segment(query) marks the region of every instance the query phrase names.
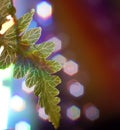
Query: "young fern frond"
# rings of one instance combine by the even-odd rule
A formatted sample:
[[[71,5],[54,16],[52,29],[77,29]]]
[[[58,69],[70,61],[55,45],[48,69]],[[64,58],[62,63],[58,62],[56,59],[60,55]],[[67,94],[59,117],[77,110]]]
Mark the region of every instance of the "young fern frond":
[[[0,46],[1,46],[5,47],[0,56],[0,69],[4,69],[8,67],[10,64],[14,64],[13,75],[16,78],[21,78],[25,77],[25,81],[28,88],[34,86],[34,93],[37,97],[38,95],[39,100],[38,102],[40,106],[45,108],[45,111],[49,118],[49,121],[53,124],[55,128],[58,128],[59,124],[60,116],[60,106],[58,106],[59,101],[60,103],[60,98],[56,96],[59,94],[59,90],[55,87],[61,83],[61,78],[60,80],[59,76],[53,75],[57,72],[61,70],[61,65],[57,62],[53,60],[48,60],[48,58],[52,53],[54,50],[54,44],[50,42],[44,42],[40,44],[36,45],[36,41],[39,39],[41,32],[41,28],[35,28],[28,30],[27,29],[32,19],[34,12],[33,8],[30,12],[29,12],[25,14],[19,19],[16,18],[15,13],[15,9],[11,0],[0,0],[1,5],[0,10],[0,28],[2,25],[6,20],[6,16],[10,15],[14,18],[15,24],[7,30],[4,34],[0,36]]]

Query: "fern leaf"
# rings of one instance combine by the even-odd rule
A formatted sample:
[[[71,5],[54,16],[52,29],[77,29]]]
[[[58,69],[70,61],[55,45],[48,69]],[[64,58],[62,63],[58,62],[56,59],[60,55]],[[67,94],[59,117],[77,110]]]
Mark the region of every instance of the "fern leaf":
[[[57,72],[61,70],[62,66],[56,61],[54,60],[48,60],[47,62],[46,60],[46,65],[47,67],[46,68],[48,72],[52,74]]]
[[[25,81],[26,82],[26,86],[30,88],[31,87],[33,87],[36,83],[36,82],[40,80],[40,77],[38,69],[34,68],[31,68],[29,71],[29,72]]]
[[[7,42],[18,42],[16,41],[17,39],[17,35],[16,26],[14,25],[11,27],[5,32],[4,37],[4,41]]]
[[[9,67],[10,64],[15,62],[16,58],[16,54],[12,49],[12,48],[8,46],[9,47],[4,48],[4,49],[1,54],[0,57],[0,69],[4,69],[8,67]]]
[[[35,95],[38,96],[39,96],[39,101],[38,101],[41,107],[44,107],[45,109],[46,114],[49,116],[49,120],[51,121],[55,128],[57,128],[59,126],[60,114],[60,107],[57,105],[60,101],[61,100],[57,97],[56,97],[59,93],[58,89],[55,87],[61,83],[61,79],[57,76],[50,75],[47,71],[44,71],[37,68],[31,68],[31,69],[28,73],[26,80],[26,85],[29,87],[35,86],[34,91]]]
[[[4,40],[6,41],[10,40],[8,41],[13,41],[17,43],[20,42],[18,40],[18,36],[26,30],[30,23],[32,19],[34,12],[32,9],[31,11],[22,16],[17,22],[17,23],[13,25],[13,26],[8,29],[4,35]],[[40,29],[36,29],[38,28],[32,30],[36,31],[35,32],[35,35],[33,35],[37,38],[34,38],[33,42],[35,39],[37,41],[40,34]],[[28,36],[29,39],[30,37],[30,33],[33,33],[33,31],[29,31],[23,35],[23,37],[24,41],[27,36]],[[33,38],[32,36],[31,40]]]
[[[46,60],[44,56],[42,56],[44,55],[39,52],[37,51],[39,50],[34,51],[34,49],[31,53],[35,56],[31,59],[34,60],[39,69],[45,70],[46,71],[51,74],[53,74],[61,70],[62,67],[57,61],[53,60]],[[27,53],[30,54],[30,52]]]
[[[18,21],[17,25],[18,35],[24,32],[28,27],[32,19],[34,12],[35,12],[33,8],[31,11],[23,15]]]
[[[53,44],[55,43],[49,42],[44,42],[36,46],[37,48],[44,58],[46,58],[52,54],[54,50],[55,45]]]
[[[15,14],[15,10],[12,4],[12,0],[0,0],[1,7],[0,8],[0,30],[2,25],[6,20],[6,16],[10,14],[12,15],[15,21],[15,24],[11,27],[1,36],[0,37],[0,46],[1,46],[5,47],[0,56],[0,69],[4,69],[10,65],[12,63],[14,63],[14,70],[13,74],[15,78],[19,78],[26,77],[26,85],[29,87],[35,86],[35,87],[34,91],[35,95],[39,97],[39,101],[38,101],[41,106],[45,108],[46,115],[47,113],[48,115],[50,120],[56,129],[59,125],[60,115],[60,108],[58,105],[59,101],[60,103],[60,98],[56,97],[59,93],[58,89],[55,87],[61,83],[61,79],[57,76],[51,74],[53,74],[57,72],[61,69],[61,65],[58,62],[51,60],[46,59],[53,53],[55,45],[51,42],[44,42],[41,44],[37,45],[35,44],[38,39],[39,39],[41,32],[41,28],[36,28],[26,31],[32,19],[34,13],[34,9],[24,15],[19,19],[16,18]]]
[[[19,57],[14,67],[13,74],[14,77],[18,79],[19,78],[21,78],[25,76],[29,70],[31,65],[29,61],[25,59],[21,59]]]
[[[30,44],[34,44],[39,38],[41,33],[41,28],[33,28],[35,29],[31,29],[22,35],[21,40],[22,43],[26,43],[26,42]]]
[[[49,116],[49,120],[51,121],[55,128],[58,128],[59,124],[60,116],[60,106],[59,108],[58,104],[60,101],[61,100],[57,97],[56,97],[59,93],[59,92],[56,88],[57,85],[60,84],[61,81],[59,77],[57,76],[52,76],[45,72],[45,71],[41,71],[39,72],[41,76],[40,80],[36,83],[34,91],[35,95],[39,96],[39,104],[42,105],[40,106],[45,108],[46,115],[47,114]]]

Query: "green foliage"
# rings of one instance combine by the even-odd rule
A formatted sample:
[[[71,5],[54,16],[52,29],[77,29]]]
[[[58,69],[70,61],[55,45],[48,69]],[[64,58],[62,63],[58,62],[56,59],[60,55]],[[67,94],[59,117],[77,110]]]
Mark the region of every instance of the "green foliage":
[[[11,14],[12,16],[14,12],[15,14],[15,8],[12,6],[11,1],[12,0],[0,0],[0,30],[2,25],[6,20],[6,16],[10,15]]]
[[[40,36],[41,30],[40,28],[36,28],[28,30],[25,34],[22,35],[21,39],[22,43],[28,43],[32,45],[33,44],[38,40]]]
[[[13,76],[16,78],[20,78],[24,77],[27,73],[30,67],[30,64],[28,60],[24,59],[19,57],[19,58],[14,66],[13,72]]]
[[[59,93],[59,92],[56,88],[57,85],[61,83],[61,81],[59,77],[57,76],[50,75],[47,71],[44,70],[44,71],[37,68],[31,68],[26,79],[26,85],[29,87],[35,86],[35,87],[34,91],[35,95],[39,97],[39,103],[41,107],[45,107],[45,111],[47,115],[48,113],[49,119],[53,124],[56,129],[59,125],[60,113],[60,107],[57,105],[60,101],[61,100],[57,97],[56,97]]]
[[[41,53],[44,58],[46,58],[51,55],[51,54],[54,50],[54,44],[51,42],[45,42],[43,43],[38,45],[37,48],[38,48],[40,53]]]
[[[14,68],[13,75],[16,78],[20,78],[24,77],[27,79],[25,79],[27,87],[31,87],[34,86],[34,94],[38,97],[39,101],[38,102],[40,106],[45,108],[45,111],[49,118],[49,121],[53,124],[55,128],[58,128],[59,124],[60,116],[60,106],[58,105],[60,101],[60,98],[56,96],[59,94],[59,90],[55,87],[61,83],[61,79],[57,76],[53,74],[61,70],[61,65],[57,62],[53,60],[48,59],[48,58],[52,53],[54,50],[54,44],[50,42],[44,42],[40,44],[35,44],[38,39],[39,39],[41,32],[41,28],[35,28],[28,30],[27,29],[32,19],[34,12],[33,8],[30,12],[29,12],[24,15],[19,19],[16,18],[15,14],[15,10],[14,8],[11,0],[0,0],[1,5],[0,10],[0,28],[2,25],[6,20],[6,16],[11,14],[14,18],[15,24],[7,30],[4,34],[0,36],[0,46],[1,46],[5,47],[0,56],[0,69],[4,69],[8,67],[10,64],[14,64]]]
[[[9,67],[10,64],[14,62],[16,58],[16,54],[12,48],[12,47],[9,46],[5,48],[4,49],[1,54],[0,59],[0,69],[4,69],[8,67]]]
[[[25,14],[18,20],[17,24],[17,28],[18,34],[20,34],[24,32],[26,30],[30,23],[32,19],[34,12],[35,12],[33,8],[31,11]]]

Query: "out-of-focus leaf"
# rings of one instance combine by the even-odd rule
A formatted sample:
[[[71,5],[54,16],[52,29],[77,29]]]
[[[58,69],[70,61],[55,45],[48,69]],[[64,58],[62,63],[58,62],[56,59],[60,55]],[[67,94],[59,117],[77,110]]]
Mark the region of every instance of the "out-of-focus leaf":
[[[6,17],[6,16],[15,14],[15,10],[11,2],[11,0],[0,0],[0,30],[2,25],[6,20],[7,22]],[[14,11],[13,12],[13,10],[14,10]]]

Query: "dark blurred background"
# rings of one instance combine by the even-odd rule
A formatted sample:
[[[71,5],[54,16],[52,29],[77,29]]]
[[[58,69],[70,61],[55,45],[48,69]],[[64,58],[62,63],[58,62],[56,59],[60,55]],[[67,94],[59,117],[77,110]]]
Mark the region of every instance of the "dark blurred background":
[[[56,48],[54,53],[53,58],[59,62],[63,65],[63,69],[58,74],[62,79],[62,84],[57,87],[60,91],[61,102],[60,104],[62,109],[61,114],[61,121],[60,126],[57,130],[102,130],[106,129],[119,130],[120,128],[120,60],[120,0],[14,0],[14,3],[17,9],[17,17],[21,16],[32,8],[35,8],[36,12],[33,20],[30,27],[35,27],[42,26],[42,34],[39,42],[43,41],[48,40],[55,42]],[[17,95],[21,96],[26,103],[27,104],[24,110],[22,109],[17,112],[11,109],[11,115],[9,113],[8,128],[15,128],[15,130],[19,130],[17,126],[24,119],[24,129],[22,128],[21,130],[54,130],[53,126],[46,120],[47,118],[44,114],[43,110],[37,106],[37,98],[31,93],[32,91],[27,90],[20,87],[16,89],[16,85],[19,86],[23,85],[25,87],[24,83],[24,79],[17,81],[19,80],[12,79],[12,86],[11,97]],[[25,127],[25,122],[30,127]],[[43,113],[40,116],[39,113]]]

